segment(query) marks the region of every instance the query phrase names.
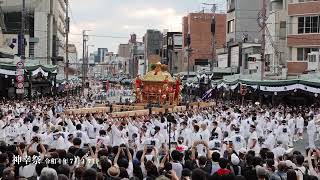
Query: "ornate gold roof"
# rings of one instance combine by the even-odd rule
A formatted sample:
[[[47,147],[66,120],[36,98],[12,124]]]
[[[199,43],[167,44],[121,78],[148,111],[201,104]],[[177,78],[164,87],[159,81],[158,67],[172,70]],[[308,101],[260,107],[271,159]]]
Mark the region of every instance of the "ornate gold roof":
[[[168,71],[165,70],[167,66],[158,63],[156,66],[155,70],[149,71],[146,75],[142,77],[142,81],[149,81],[160,82],[165,81],[166,77],[167,78],[169,82],[175,82],[175,80]]]

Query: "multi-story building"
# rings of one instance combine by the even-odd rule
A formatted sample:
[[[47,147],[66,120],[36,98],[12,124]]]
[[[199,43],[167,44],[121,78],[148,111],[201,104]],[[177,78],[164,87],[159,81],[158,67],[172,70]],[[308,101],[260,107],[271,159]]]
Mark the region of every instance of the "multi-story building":
[[[132,78],[134,78],[138,75],[142,75],[145,72],[144,69],[146,67],[144,63],[145,61],[145,47],[144,43],[140,42],[137,42],[133,44],[131,50],[131,57],[129,61],[129,73]]]
[[[281,71],[282,67],[286,67],[286,54],[287,50],[286,37],[286,32],[287,22],[286,24],[287,16],[287,7],[286,0],[271,0],[269,5],[268,12],[267,26],[266,43],[266,48],[265,52],[266,56],[266,70],[271,72],[274,75],[279,75]]]
[[[118,53],[119,57],[129,58],[130,56],[130,44],[128,43],[126,44],[120,44],[118,47]]]
[[[96,58],[95,56],[95,61],[93,62],[97,63],[100,63],[104,61],[104,58],[108,52],[108,48],[98,48]]]
[[[211,26],[213,15],[215,18],[216,26],[215,35],[215,48],[218,49],[224,47],[226,43],[226,14],[201,13],[190,13],[189,15],[183,18],[183,22],[182,26],[183,28],[182,32],[183,40],[183,46],[184,52],[188,48],[186,42],[188,34],[190,34],[191,40],[191,44],[190,46],[192,50],[191,54],[189,56],[189,71],[195,71],[199,70],[203,66],[211,67],[210,66],[212,63],[215,56],[213,46],[213,38],[211,30]],[[185,56],[183,66],[187,67],[188,62],[187,60],[187,56]]]
[[[258,23],[257,22],[258,14],[262,6],[262,1],[260,0],[227,0],[227,25],[226,23],[227,31],[226,40],[228,44],[235,44],[243,41],[243,37],[245,36],[249,42],[254,42],[256,38],[257,39],[260,39],[260,35],[259,30],[260,28]]]
[[[148,59],[150,55],[159,55],[160,57],[160,54],[162,46],[162,34],[160,31],[156,30],[150,30],[149,28],[143,38],[144,46],[144,67],[143,74],[145,74],[147,70],[148,64]]]
[[[182,32],[169,32],[165,31],[164,30],[163,35],[161,54],[162,63],[168,65],[169,72],[173,73],[177,73],[182,71],[183,69],[182,61],[183,61],[181,56],[182,52]]]
[[[287,4],[288,10],[288,19],[287,23],[288,27],[287,30],[288,34],[287,36],[288,56],[287,62],[288,74],[299,74],[308,71],[308,54],[315,52],[319,54],[320,42],[320,1],[316,0],[288,0]]]
[[[27,35],[25,39],[26,41],[26,52],[27,59],[36,60],[37,63],[44,64],[53,64],[60,65],[59,71],[63,74],[65,54],[65,38],[66,20],[65,16],[66,8],[66,4],[65,0],[26,0],[26,7],[27,11],[26,20],[26,29],[25,31]],[[22,0],[11,0],[1,4],[1,8],[3,9],[6,28],[3,33],[10,37],[5,40],[12,43],[18,43],[18,35],[21,29]]]
[[[77,69],[78,65],[77,67],[78,63],[78,55],[76,46],[73,44],[68,44],[68,52],[69,50],[68,54],[69,58],[68,57],[70,66],[70,68]]]
[[[261,32],[260,34],[261,27],[260,23],[261,19],[261,15],[259,15],[262,7],[262,1],[242,0],[227,0],[227,5],[226,30],[226,43],[222,50],[219,50],[218,60],[220,64],[218,67],[225,66],[231,70],[227,73],[242,73],[240,74],[255,73],[262,69],[256,67],[261,67],[260,59],[261,59],[260,53],[261,47],[260,41],[261,39]],[[249,57],[251,57],[254,56],[258,58],[257,62],[248,62]]]

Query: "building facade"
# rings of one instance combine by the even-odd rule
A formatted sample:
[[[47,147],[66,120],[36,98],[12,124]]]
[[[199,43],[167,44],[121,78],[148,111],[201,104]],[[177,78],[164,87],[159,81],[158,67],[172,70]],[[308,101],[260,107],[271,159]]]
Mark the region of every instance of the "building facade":
[[[156,30],[150,30],[149,28],[143,38],[144,46],[144,62],[143,62],[145,67],[143,75],[144,74],[146,73],[148,65],[148,59],[150,55],[160,55],[162,46],[162,34],[160,31]]]
[[[163,32],[163,36],[161,54],[162,64],[167,64],[169,72],[174,73],[172,74],[177,73],[182,71],[182,63],[183,59],[182,59],[180,54],[182,53],[182,32]]]
[[[224,47],[226,43],[226,14],[199,13],[190,13],[189,15],[183,18],[183,22],[182,26],[183,28],[182,32],[183,40],[183,52],[188,48],[186,43],[188,34],[190,34],[191,40],[191,44],[190,46],[192,50],[191,54],[189,56],[189,71],[196,71],[203,66],[207,66],[209,67],[214,57],[213,43],[213,39],[211,31],[211,24],[213,16],[214,16],[216,20],[215,37],[216,41],[215,44],[215,48],[218,49]],[[183,65],[186,68],[188,64],[187,55],[185,55]]]
[[[266,48],[265,52],[266,56],[266,71],[270,71],[271,74],[277,75],[281,73],[282,68],[286,67],[287,47],[286,40],[287,32],[287,5],[286,0],[271,0],[269,5],[268,12],[267,27],[266,44]]]
[[[288,0],[287,4],[288,8],[288,20],[287,22],[288,26],[287,33],[288,31],[287,39],[288,53],[287,66],[289,74],[299,74],[308,71],[308,54],[314,52],[319,52],[320,44],[320,1],[312,0]]]
[[[119,44],[118,49],[118,53],[119,57],[129,58],[130,56],[130,44],[128,43],[126,44]]]
[[[108,48],[98,48],[97,50],[97,54],[95,58],[95,62],[94,60],[95,63],[100,63],[104,61],[104,58],[108,52]]]
[[[35,0],[26,0],[26,7],[27,11],[26,20],[26,28],[25,32],[28,38],[25,38],[26,44],[27,59],[33,60],[41,64],[50,64],[59,65],[59,71],[63,74],[65,55],[65,40],[66,18],[66,4],[65,0],[43,0],[39,1]],[[10,0],[0,5],[3,10],[6,28],[3,32],[5,34],[9,34],[16,37],[7,39],[8,41],[15,42],[19,40],[18,35],[21,29],[21,21],[22,1],[18,0]]]
[[[260,39],[261,36],[259,31],[260,27],[257,22],[258,14],[262,6],[262,1],[260,0],[227,0],[227,15],[226,30],[227,34],[226,36],[226,40],[228,44],[235,44],[239,42],[242,42],[244,37],[246,37],[248,42],[253,42]]]
[[[69,65],[69,67],[73,69],[77,69],[78,67],[78,55],[76,46],[73,44],[69,44],[68,47],[68,52],[69,50],[68,54],[69,58],[68,58],[69,60],[70,67]]]

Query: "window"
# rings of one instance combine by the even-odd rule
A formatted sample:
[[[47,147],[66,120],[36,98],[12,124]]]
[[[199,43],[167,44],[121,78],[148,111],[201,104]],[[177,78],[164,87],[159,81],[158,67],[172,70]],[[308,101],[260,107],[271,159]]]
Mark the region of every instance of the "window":
[[[316,55],[309,55],[309,62],[316,62]]]
[[[308,58],[308,54],[312,52],[317,52],[320,50],[317,48],[297,48],[297,60],[300,61],[306,61]]]
[[[228,21],[227,27],[228,25],[227,29],[227,33],[231,33],[234,32],[234,20],[229,20],[231,21]]]
[[[305,17],[298,17],[298,34],[307,33],[320,33],[320,17],[318,16],[307,16]]]
[[[298,61],[302,61],[304,60],[303,56],[304,58],[303,54],[304,52],[303,48],[297,48],[297,59]]]
[[[305,33],[311,33],[311,17],[305,17]]]
[[[319,17],[318,16],[315,16],[311,17],[311,33],[317,33],[318,31],[318,24],[319,22],[318,21]]]
[[[307,60],[308,56],[308,53],[312,52],[311,51],[311,49],[309,48],[304,48],[304,60]]]
[[[280,32],[279,36],[281,37],[278,37],[282,40],[285,40],[286,38],[286,21],[281,21],[280,24]]]
[[[298,20],[298,32],[299,34],[304,33],[304,17],[299,17]]]
[[[235,0],[229,0],[227,2],[227,6],[228,10],[226,11],[231,12],[234,10],[235,10]]]

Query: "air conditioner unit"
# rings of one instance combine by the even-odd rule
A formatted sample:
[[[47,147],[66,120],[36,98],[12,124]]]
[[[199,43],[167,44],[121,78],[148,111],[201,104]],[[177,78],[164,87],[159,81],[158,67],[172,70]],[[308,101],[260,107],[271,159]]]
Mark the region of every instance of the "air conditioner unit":
[[[320,69],[320,52],[312,52],[308,53],[308,71],[316,71]]]

